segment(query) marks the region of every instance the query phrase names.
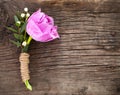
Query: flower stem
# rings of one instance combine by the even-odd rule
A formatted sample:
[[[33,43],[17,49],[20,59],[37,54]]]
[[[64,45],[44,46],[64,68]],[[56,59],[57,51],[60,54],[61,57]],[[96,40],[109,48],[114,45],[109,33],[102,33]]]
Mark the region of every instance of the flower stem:
[[[27,79],[25,82],[24,82],[27,89],[31,91],[32,91],[32,87]]]
[[[29,45],[32,39],[32,37],[30,35],[27,42],[28,46]]]
[[[33,38],[29,36],[29,37],[27,41],[27,45],[26,46],[22,48],[22,52],[28,52],[28,48],[32,39]],[[32,87],[27,79],[25,82],[24,82],[27,89],[31,91],[32,91]]]
[[[24,33],[24,39],[26,39],[26,30]]]

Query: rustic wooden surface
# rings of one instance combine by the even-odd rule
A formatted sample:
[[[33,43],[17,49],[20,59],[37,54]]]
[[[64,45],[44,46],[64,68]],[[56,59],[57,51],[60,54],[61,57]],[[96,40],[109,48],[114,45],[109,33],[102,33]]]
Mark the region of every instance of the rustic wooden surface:
[[[29,1],[29,3],[27,2],[28,0],[21,1],[17,0],[0,0],[0,95],[120,95],[120,0],[59,0],[54,1],[52,0],[43,0],[31,3],[32,0]],[[24,85],[21,81],[20,75],[18,58],[19,56],[19,50],[13,45],[9,42],[9,39],[12,39],[12,32],[5,30],[5,25],[10,26],[14,23],[12,17],[16,10],[22,10],[25,6],[29,7],[31,12],[36,10],[41,7],[44,12],[55,18],[55,22],[59,28],[59,33],[62,39],[57,40],[47,43],[41,43],[33,41],[30,48],[29,52],[31,55],[30,59],[31,61],[30,65],[31,77],[30,81],[33,86],[33,92],[27,91]]]

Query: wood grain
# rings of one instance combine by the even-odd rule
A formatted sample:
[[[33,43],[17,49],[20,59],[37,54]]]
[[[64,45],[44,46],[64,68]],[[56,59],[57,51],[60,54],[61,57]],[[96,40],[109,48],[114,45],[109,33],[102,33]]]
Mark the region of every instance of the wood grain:
[[[0,95],[119,95],[120,93],[120,1],[118,0],[74,0],[59,0],[61,1],[53,0],[47,0],[38,2],[34,2],[26,0],[23,1],[13,0],[4,1],[6,0],[0,0],[0,32]],[[33,86],[33,91],[31,92],[26,90],[23,83],[21,82],[19,66],[18,58],[20,53],[18,49],[8,41],[13,38],[11,32],[5,29],[5,25],[9,26],[13,25],[13,17],[14,13],[18,10],[22,10],[25,6],[29,7],[31,12],[32,12],[40,8],[45,12],[51,16],[55,17],[55,22],[58,26],[58,31],[61,37],[61,38],[48,43],[41,43],[33,41],[29,50],[31,63],[30,62],[31,79],[30,81]]]

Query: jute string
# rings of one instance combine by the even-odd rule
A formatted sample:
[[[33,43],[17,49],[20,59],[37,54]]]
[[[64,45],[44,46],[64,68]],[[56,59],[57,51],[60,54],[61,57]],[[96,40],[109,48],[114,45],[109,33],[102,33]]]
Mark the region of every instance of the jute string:
[[[24,83],[25,81],[30,79],[29,70],[29,56],[31,56],[27,53],[21,53],[19,58],[20,64],[20,68],[22,80]]]

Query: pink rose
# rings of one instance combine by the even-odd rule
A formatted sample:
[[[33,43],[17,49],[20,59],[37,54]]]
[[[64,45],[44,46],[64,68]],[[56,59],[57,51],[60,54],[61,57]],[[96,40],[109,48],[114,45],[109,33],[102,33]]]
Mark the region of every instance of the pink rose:
[[[42,12],[41,12],[40,8],[39,10],[33,13],[29,18],[27,23],[26,30],[29,36],[30,35],[34,40],[42,42],[47,42],[53,40],[60,37],[59,36],[59,35],[57,31],[57,26],[54,26],[54,22],[53,18],[49,16]]]

